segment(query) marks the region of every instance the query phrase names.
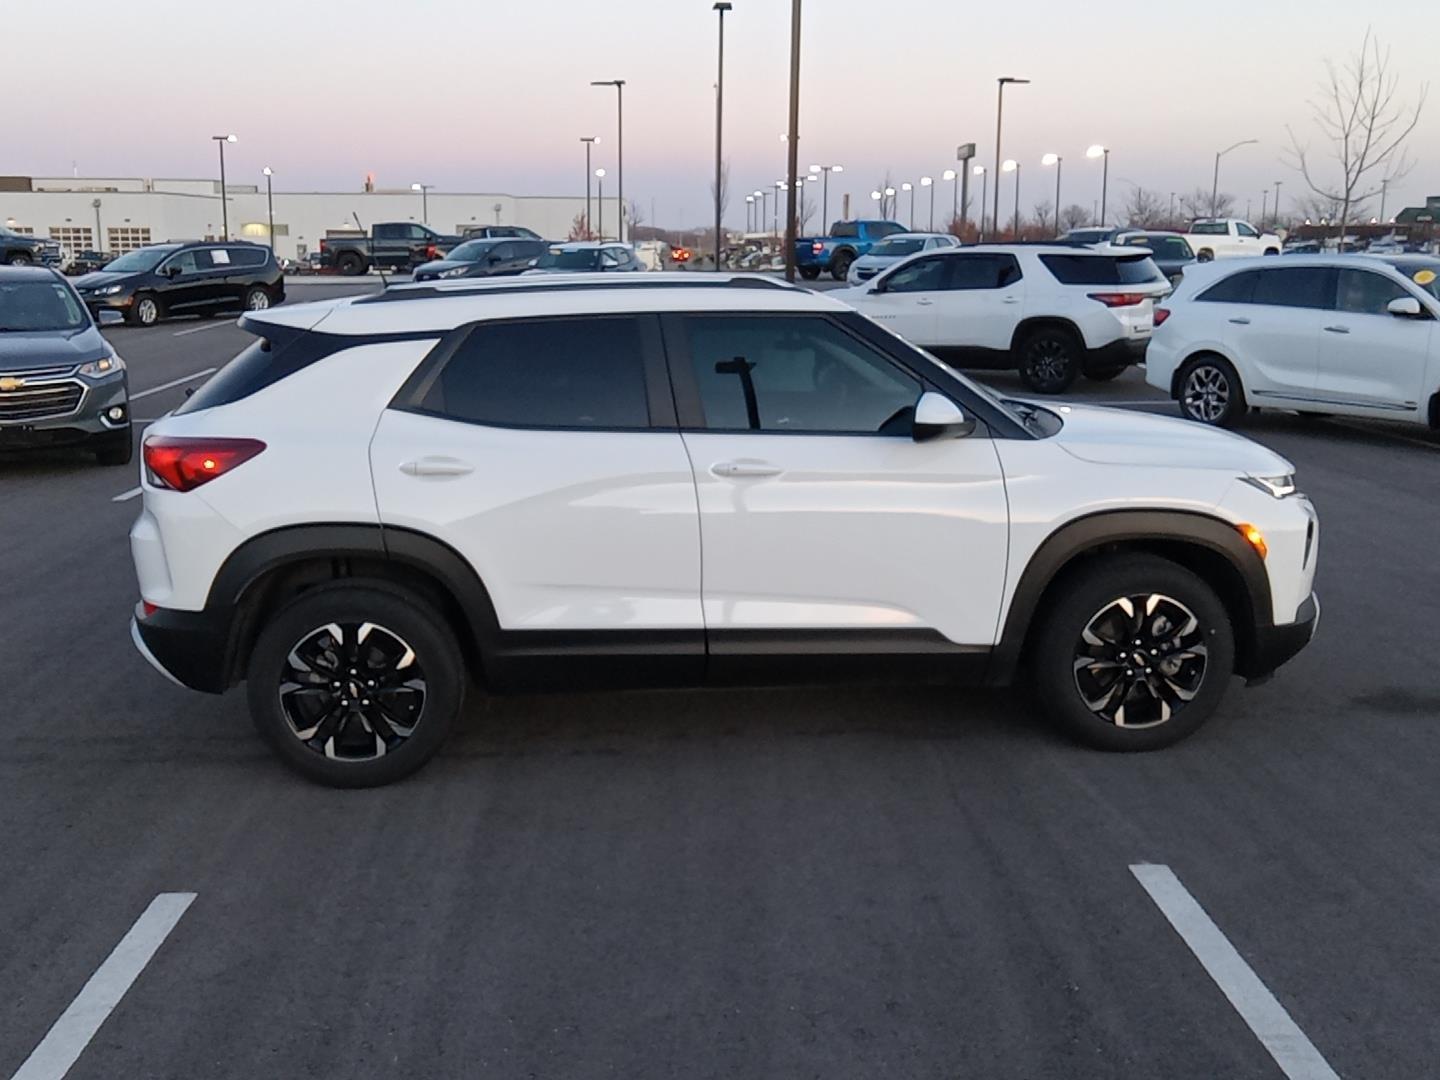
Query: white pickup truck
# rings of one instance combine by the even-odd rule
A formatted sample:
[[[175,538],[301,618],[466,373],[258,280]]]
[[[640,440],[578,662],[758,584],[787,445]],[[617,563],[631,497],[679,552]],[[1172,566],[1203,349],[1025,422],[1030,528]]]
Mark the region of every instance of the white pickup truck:
[[[1199,261],[1204,262],[1217,258],[1258,255],[1280,255],[1282,245],[1278,236],[1261,232],[1244,220],[1228,218],[1196,219],[1185,234]]]

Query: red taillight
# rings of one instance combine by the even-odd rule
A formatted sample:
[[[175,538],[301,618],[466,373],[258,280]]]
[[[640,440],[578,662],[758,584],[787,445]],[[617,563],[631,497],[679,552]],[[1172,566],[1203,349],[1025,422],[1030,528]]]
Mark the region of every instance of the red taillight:
[[[824,246],[822,242],[817,240],[812,243],[812,254],[820,255],[824,250]]]
[[[1170,310],[1162,307],[1156,307],[1153,314],[1154,320],[1154,326],[1158,327],[1166,321],[1171,314]]]
[[[148,618],[159,610],[158,605],[142,600],[141,605],[143,617]]]
[[[435,244],[432,243],[427,245],[426,250],[426,257],[431,260],[437,259],[437,248]]]
[[[145,440],[142,455],[147,469],[161,484],[176,491],[187,492],[229,471],[254,457],[266,448],[266,444],[258,440],[238,438],[156,437]]]
[[[328,249],[328,244],[326,238],[321,238],[319,241],[319,250],[323,255]]]
[[[1089,298],[1100,302],[1110,308],[1124,307],[1138,305],[1148,298],[1148,294],[1140,293],[1088,293]]]

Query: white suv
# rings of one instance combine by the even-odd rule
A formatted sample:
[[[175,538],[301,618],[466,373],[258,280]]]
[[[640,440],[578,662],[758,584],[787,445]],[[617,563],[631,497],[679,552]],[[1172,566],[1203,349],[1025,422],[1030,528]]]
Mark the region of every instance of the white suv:
[[[1159,326],[1148,351],[1146,379],[1178,400],[1183,415],[1208,424],[1231,425],[1251,407],[1279,408],[1311,415],[1338,414],[1413,422],[1440,429],[1440,298],[1436,297],[1440,260],[1426,256],[1315,255],[1217,264],[1188,270],[1174,296],[1156,313]]]
[[[1263,677],[1305,645],[1315,625],[1316,516],[1281,457],[1245,439],[1168,419],[1080,406],[1053,410],[997,399],[878,326],[825,297],[759,278],[660,274],[451,282],[247,314],[240,323],[258,339],[144,438],[143,507],[130,535],[141,595],[131,632],[139,650],[175,682],[216,693],[246,680],[253,720],[285,761],[315,779],[338,785],[380,784],[413,770],[435,752],[461,711],[469,676],[487,690],[865,678],[1009,683],[1020,669],[1047,713],[1089,744],[1130,751],[1167,745],[1194,731],[1215,708],[1232,676]]]
[[[864,286],[829,293],[919,346],[962,367],[1016,368],[1027,387],[1038,393],[1063,393],[1082,373],[1095,380],[1111,379],[1142,358],[1153,328],[1153,307],[1172,287],[1146,251],[1064,244],[976,246],[915,255],[882,272]]]

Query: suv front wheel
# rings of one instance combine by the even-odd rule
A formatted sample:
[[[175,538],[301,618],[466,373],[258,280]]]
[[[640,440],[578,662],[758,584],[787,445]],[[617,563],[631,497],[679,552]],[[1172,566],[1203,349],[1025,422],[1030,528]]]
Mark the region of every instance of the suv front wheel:
[[[1202,423],[1225,427],[1232,426],[1247,409],[1242,385],[1235,369],[1227,360],[1215,355],[1205,354],[1192,359],[1181,369],[1178,380],[1180,409],[1185,417]]]
[[[379,582],[338,582],[310,589],[270,618],[262,629],[249,658],[247,676],[250,711],[256,727],[289,766],[311,779],[335,787],[366,787],[389,783],[414,771],[435,755],[463,707],[465,664],[453,632],[439,612],[421,598]]]
[[[1155,556],[1130,554],[1103,558],[1070,577],[1050,599],[1029,660],[1041,711],[1081,742],[1100,749],[1120,751],[1150,750],[1170,746],[1195,732],[1218,706],[1234,668],[1234,633],[1227,612],[1213,590],[1199,577],[1177,564]]]
[[[1083,348],[1075,334],[1061,327],[1043,327],[1027,333],[1018,346],[1019,359],[1018,370],[1022,381],[1027,388],[1037,393],[1050,394],[1062,393],[1072,385],[1081,373],[1083,361]]]

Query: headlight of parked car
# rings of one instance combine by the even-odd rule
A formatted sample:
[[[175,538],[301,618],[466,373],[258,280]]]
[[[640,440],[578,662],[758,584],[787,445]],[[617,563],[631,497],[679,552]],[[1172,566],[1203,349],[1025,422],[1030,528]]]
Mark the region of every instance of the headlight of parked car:
[[[125,370],[125,362],[117,355],[111,355],[81,365],[78,370],[80,374],[96,379],[107,377],[117,372]]]
[[[92,295],[101,296],[113,295],[122,291],[124,287],[122,284],[111,284],[113,285],[101,286],[92,290]]]
[[[1294,474],[1287,475],[1270,477],[1247,476],[1241,477],[1243,481],[1265,492],[1278,499],[1293,495],[1296,490]]]
[[[461,276],[466,273],[468,268],[463,266],[448,269],[437,275],[441,278],[449,278]]]

